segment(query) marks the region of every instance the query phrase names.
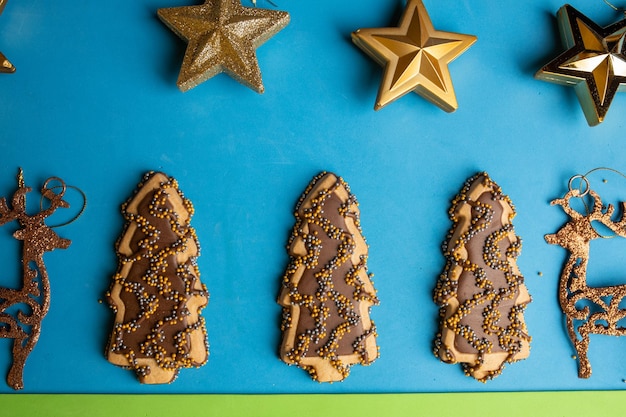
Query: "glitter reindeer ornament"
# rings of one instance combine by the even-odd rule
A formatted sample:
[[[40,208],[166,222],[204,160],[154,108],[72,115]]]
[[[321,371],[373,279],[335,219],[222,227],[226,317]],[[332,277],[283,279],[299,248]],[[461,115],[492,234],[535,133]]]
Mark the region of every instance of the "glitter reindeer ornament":
[[[343,380],[348,376],[352,365],[358,363],[368,365],[378,358],[375,326],[369,315],[370,306],[379,303],[366,265],[368,248],[360,229],[358,204],[347,183],[333,174],[324,172],[314,178],[305,191],[296,207],[296,222],[288,246],[290,261],[282,283],[282,289],[278,302],[283,308],[281,357],[284,362],[297,365],[309,372],[313,379],[320,382],[330,382]]]
[[[462,363],[466,374],[484,382],[499,375],[506,364],[526,358],[530,352],[530,338],[526,329],[523,312],[531,298],[524,284],[524,279],[517,266],[516,260],[521,250],[521,240],[515,233],[512,222],[515,212],[512,202],[486,173],[480,173],[467,180],[448,212],[453,225],[442,247],[446,261],[445,269],[438,279],[434,299],[440,307],[440,332],[436,335],[434,353],[443,361],[449,363]]]
[[[53,229],[45,224],[45,220],[59,208],[68,208],[69,204],[63,199],[66,189],[65,183],[54,176],[45,181],[41,189],[42,198],[49,201],[49,206],[32,215],[26,214],[26,196],[32,189],[25,185],[21,169],[18,176],[18,188],[13,196],[10,207],[4,197],[0,199],[0,226],[16,220],[20,228],[12,235],[17,239],[22,241],[22,255],[23,283],[21,289],[0,288],[0,337],[13,339],[13,361],[7,377],[7,383],[15,390],[23,388],[23,372],[26,360],[38,341],[41,329],[42,321],[50,308],[50,283],[43,257],[44,253],[58,248],[65,249],[69,247],[70,240],[59,237]],[[15,307],[26,306],[15,314]]]
[[[590,334],[621,336],[626,335],[626,328],[619,323],[626,315],[626,309],[619,307],[626,295],[626,285],[620,285],[601,287],[590,287],[587,283],[587,268],[589,260],[590,243],[592,240],[605,237],[596,231],[592,222],[597,222],[621,237],[626,237],[626,219],[624,215],[626,203],[621,203],[622,214],[619,220],[613,220],[614,209],[612,205],[604,206],[600,196],[590,188],[586,174],[572,177],[569,183],[569,190],[564,197],[552,201],[550,205],[560,205],[569,217],[569,221],[555,233],[546,235],[545,239],[548,243],[559,245],[568,251],[568,257],[563,267],[559,282],[558,295],[560,306],[565,315],[568,334],[576,350],[578,359],[578,375],[581,379],[590,377],[592,372],[590,362],[587,355]],[[571,207],[571,199],[583,199],[587,196],[591,197],[593,204],[587,214],[582,214]],[[581,188],[571,187],[575,179],[581,179]]]

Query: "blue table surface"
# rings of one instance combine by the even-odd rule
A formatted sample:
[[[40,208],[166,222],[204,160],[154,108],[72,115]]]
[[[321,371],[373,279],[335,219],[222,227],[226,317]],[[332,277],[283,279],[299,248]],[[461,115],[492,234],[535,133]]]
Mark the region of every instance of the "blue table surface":
[[[352,44],[349,34],[358,28],[396,26],[404,4],[400,0],[274,1],[291,15],[291,23],[257,50],[266,90],[261,96],[222,73],[184,94],[174,84],[186,45],[155,16],[158,8],[194,4],[188,0],[115,0],[103,2],[9,0],[0,20],[0,49],[18,69],[14,75],[0,74],[0,195],[12,196],[18,167],[23,167],[27,184],[37,189],[48,176],[58,176],[83,190],[89,201],[80,219],[56,231],[73,242],[70,248],[45,254],[52,287],[52,304],[37,345],[25,366],[25,393],[268,393],[427,392],[622,389],[625,385],[624,338],[592,336],[589,351],[594,373],[589,380],[579,380],[557,300],[557,282],[566,251],[544,242],[543,235],[555,232],[566,220],[563,211],[548,202],[565,194],[569,177],[600,165],[626,171],[626,143],[623,133],[626,96],[618,93],[603,125],[588,127],[573,89],[533,79],[534,72],[562,51],[555,15],[562,2],[554,0],[513,2],[424,1],[436,29],[476,35],[479,41],[449,65],[460,108],[450,115],[413,93],[375,113],[373,106],[383,69]],[[132,372],[107,363],[103,354],[114,316],[103,299],[117,265],[114,244],[124,224],[118,206],[130,196],[145,171],[161,170],[175,178],[196,209],[193,222],[202,246],[199,268],[212,297],[205,311],[211,349],[210,360],[203,368],[184,370],[172,385],[140,386]],[[287,366],[278,359],[280,308],[275,301],[288,258],[285,247],[294,220],[292,212],[297,198],[313,176],[324,169],[345,177],[360,203],[363,230],[370,247],[369,264],[381,302],[371,313],[379,331],[380,358],[370,367],[355,366],[344,383],[317,384],[298,368]],[[430,352],[437,327],[437,307],[432,301],[432,290],[445,262],[439,248],[450,225],[446,210],[467,177],[484,169],[512,199],[519,213],[513,222],[524,243],[518,263],[533,299],[524,316],[533,339],[530,358],[508,366],[500,377],[484,385],[464,376],[459,365],[444,365]],[[589,282],[597,285],[618,284],[623,280],[624,242],[614,238],[592,246]],[[10,237],[14,226],[0,228],[2,263],[0,286],[19,286],[19,244]],[[626,179],[606,171],[592,175],[592,186],[611,203],[626,198]],[[622,17],[601,1],[577,1],[571,4],[603,27]],[[11,340],[0,340],[0,377],[9,369]],[[39,196],[33,191],[29,203],[36,210]],[[258,7],[275,8],[266,0],[258,0]],[[80,197],[74,193],[74,210],[80,206]],[[0,392],[13,392],[3,382]]]

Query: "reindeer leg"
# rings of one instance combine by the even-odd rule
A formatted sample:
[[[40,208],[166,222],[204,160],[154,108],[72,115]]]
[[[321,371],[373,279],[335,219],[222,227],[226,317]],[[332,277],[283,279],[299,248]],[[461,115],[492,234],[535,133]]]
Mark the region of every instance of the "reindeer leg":
[[[33,349],[39,337],[40,326],[32,326],[31,335],[23,331],[23,336],[14,338],[13,349],[13,362],[7,377],[7,382],[14,390],[20,390],[24,388],[23,377],[23,372],[26,361]]]
[[[23,388],[23,379],[22,377],[25,358],[21,352],[23,349],[24,342],[29,338],[29,334],[25,332],[21,325],[15,318],[8,314],[0,312],[0,337],[4,338],[13,339],[12,359],[12,364],[6,379],[8,384],[14,389],[18,390]]]
[[[24,388],[23,377],[23,371],[26,358],[28,354],[24,354],[23,342],[29,336],[25,334],[23,338],[15,338],[13,341],[13,361],[7,377],[7,383],[15,390],[20,390]]]
[[[16,365],[15,352],[22,343],[24,339],[28,336],[22,329],[14,318],[9,315],[0,312],[0,337],[5,338],[13,339],[13,359],[10,370],[6,379],[8,384],[14,389],[20,389],[23,387],[21,373],[19,364]]]
[[[578,339],[574,325],[573,317],[567,316],[567,323],[568,333],[577,353],[578,361],[578,374],[579,378],[590,378],[592,371],[591,366],[587,354],[589,342],[589,336],[588,321],[578,327],[578,332],[582,339]]]

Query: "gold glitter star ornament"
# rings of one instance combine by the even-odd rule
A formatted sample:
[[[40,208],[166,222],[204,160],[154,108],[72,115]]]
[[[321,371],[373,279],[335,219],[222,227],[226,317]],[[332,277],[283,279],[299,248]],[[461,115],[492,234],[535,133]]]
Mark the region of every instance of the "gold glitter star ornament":
[[[177,84],[181,91],[187,91],[217,74],[224,72],[243,84],[260,93],[264,91],[261,74],[256,55],[256,48],[262,44],[288,24],[290,18],[287,12],[256,8],[243,7],[238,0],[207,0],[201,5],[158,9],[158,16],[169,28],[188,43],[178,79]]]
[[[565,5],[559,9],[557,16],[563,43],[568,49],[539,70],[534,77],[538,79],[574,87],[589,126],[595,126],[602,122],[617,91],[625,90],[626,82],[626,57],[625,53],[626,19],[621,20],[609,26],[602,28],[570,5]]]
[[[409,0],[398,27],[386,28],[360,29],[351,35],[354,43],[377,62],[385,67],[383,78],[375,105],[375,111],[412,91],[420,95],[447,112],[456,111],[458,105],[449,70],[448,64],[469,48],[477,40],[476,36],[439,31],[435,29],[421,0]]]
[[[15,72],[15,68],[9,60],[0,52],[0,73],[11,73]],[[7,0],[0,0],[0,15],[4,9]]]

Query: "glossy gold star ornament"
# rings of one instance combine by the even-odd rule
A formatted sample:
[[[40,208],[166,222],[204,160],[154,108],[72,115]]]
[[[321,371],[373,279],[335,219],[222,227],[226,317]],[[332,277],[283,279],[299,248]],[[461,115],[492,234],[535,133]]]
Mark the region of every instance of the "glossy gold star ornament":
[[[565,5],[559,9],[557,16],[563,43],[568,49],[539,70],[534,77],[538,79],[574,87],[589,126],[595,126],[602,122],[617,91],[623,91],[626,85],[626,57],[625,52],[626,18],[604,28],[599,26],[570,5]]]
[[[0,73],[11,73],[15,72],[15,68],[9,60],[0,52]],[[0,0],[0,15],[4,9],[7,0]]]
[[[477,40],[476,36],[435,30],[424,6],[421,0],[409,0],[398,27],[386,28],[359,29],[351,35],[354,43],[377,62],[385,67],[375,106],[377,110],[410,92],[415,92],[447,112],[456,111],[458,105],[449,70],[448,64],[469,48]]]
[[[0,52],[0,73],[11,73],[15,72],[15,68],[9,60]]]
[[[262,44],[288,24],[290,18],[287,12],[241,6],[240,0],[207,0],[201,5],[158,9],[158,16],[169,28],[188,43],[178,79],[177,84],[181,91],[187,91],[217,74],[225,72],[238,81],[259,93],[264,91],[261,74],[256,55],[256,48]]]

